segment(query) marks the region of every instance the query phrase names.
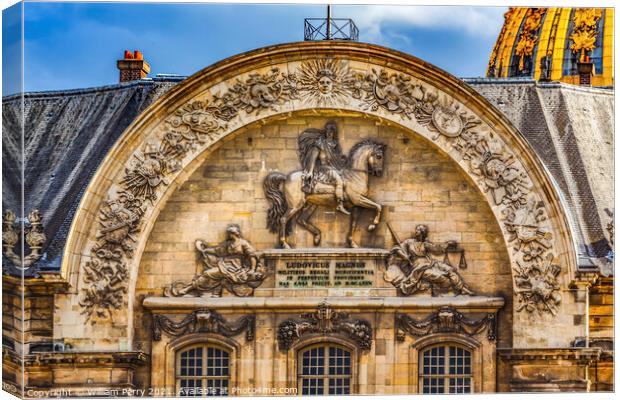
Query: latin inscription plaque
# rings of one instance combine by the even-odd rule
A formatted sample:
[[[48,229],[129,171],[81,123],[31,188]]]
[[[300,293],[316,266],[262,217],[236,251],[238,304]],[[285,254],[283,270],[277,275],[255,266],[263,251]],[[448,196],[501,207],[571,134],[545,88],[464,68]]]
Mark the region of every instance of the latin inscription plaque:
[[[261,254],[275,275],[275,289],[308,289],[331,288],[369,288],[384,287],[383,276],[387,251],[380,249],[331,249],[316,248],[312,249],[269,250]]]

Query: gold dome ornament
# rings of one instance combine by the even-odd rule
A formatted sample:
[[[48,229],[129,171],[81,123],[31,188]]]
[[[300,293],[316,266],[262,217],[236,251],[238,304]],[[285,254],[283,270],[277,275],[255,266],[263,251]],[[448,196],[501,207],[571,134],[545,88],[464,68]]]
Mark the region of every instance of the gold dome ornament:
[[[613,86],[613,22],[614,8],[527,8],[511,7],[504,15],[504,23],[491,53],[486,73],[486,77],[495,78],[530,77],[536,80],[550,80],[576,84],[587,82],[593,86]],[[589,74],[589,79],[583,81],[583,74]]]

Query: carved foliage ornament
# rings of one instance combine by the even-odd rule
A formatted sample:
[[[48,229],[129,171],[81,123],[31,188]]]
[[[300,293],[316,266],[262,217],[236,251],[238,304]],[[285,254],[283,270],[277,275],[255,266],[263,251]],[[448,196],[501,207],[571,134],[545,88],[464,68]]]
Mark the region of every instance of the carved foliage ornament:
[[[122,307],[126,282],[122,282],[124,263],[131,259],[135,238],[133,234],[139,231],[143,216],[169,181],[171,175],[178,172],[183,162],[190,153],[197,153],[216,140],[241,113],[257,115],[266,110],[277,110],[288,101],[300,99],[311,106],[327,106],[341,101],[359,105],[360,109],[386,112],[399,115],[405,119],[413,119],[435,134],[434,141],[441,136],[450,142],[461,158],[469,164],[469,172],[479,177],[479,182],[492,196],[496,205],[508,213],[524,205],[531,190],[531,182],[519,162],[493,133],[480,130],[481,121],[459,109],[459,105],[440,95],[413,77],[379,68],[363,73],[351,71],[341,59],[307,60],[296,70],[283,73],[276,66],[267,72],[253,73],[242,79],[237,78],[223,94],[215,94],[210,101],[192,101],[179,109],[165,121],[163,132],[156,143],[150,143],[133,156],[118,184],[121,189],[105,202],[99,217],[98,243],[93,246],[86,270],[97,270],[96,275],[84,275],[81,301],[87,314],[110,315],[112,310]],[[516,257],[524,263],[533,262],[523,259],[521,250],[516,250]]]
[[[3,247],[3,253],[14,265],[24,268],[28,267],[40,259],[42,256],[41,250],[46,241],[46,236],[43,230],[41,214],[36,208],[30,212],[27,218],[22,219],[18,219],[12,210],[7,210],[4,215],[3,220],[3,231],[2,235]],[[27,255],[20,255],[15,253],[15,249],[20,239],[23,230],[25,241],[31,252]]]
[[[335,311],[326,303],[321,303],[318,307],[318,311],[311,313],[304,313],[300,315],[301,320],[291,319],[283,321],[278,327],[277,338],[280,350],[285,351],[289,349],[294,342],[309,334],[331,335],[336,334],[341,334],[345,335],[356,343],[359,348],[363,350],[369,350],[372,345],[372,328],[368,321],[359,319],[355,320],[349,319],[348,313]]]
[[[519,66],[518,65],[519,71],[523,71],[524,69],[525,60],[531,58],[538,39],[536,35],[539,30],[543,17],[547,10],[546,8],[528,8],[519,39],[515,48],[515,54],[520,57]]]
[[[496,322],[496,314],[490,313],[479,319],[472,319],[468,318],[454,308],[447,306],[440,309],[421,320],[415,319],[405,314],[398,314],[395,316],[396,332],[396,337],[398,341],[404,341],[406,334],[416,337],[420,337],[435,333],[456,333],[465,334],[469,336],[474,336],[486,330],[488,340],[495,341],[497,337]]]
[[[497,40],[492,51],[487,68],[487,77],[497,77],[501,72],[500,67],[496,65],[499,53],[500,46],[503,44],[506,32],[508,26],[508,22],[515,12],[516,8],[511,6],[508,11],[504,13],[504,22],[501,30]]]
[[[157,314],[153,315],[152,337],[154,341],[159,341],[163,332],[175,337],[193,333],[212,333],[221,335],[229,338],[238,335],[244,331],[246,332],[246,340],[250,341],[254,340],[255,334],[255,315],[249,315],[241,317],[233,323],[229,322],[214,310],[205,309],[201,309],[192,312],[179,322],[175,322],[163,315]]]
[[[573,21],[574,25],[573,34],[569,37],[572,42],[571,47],[572,53],[579,53],[579,60],[583,62],[588,62],[586,58],[589,52],[596,48],[596,39],[598,34],[597,29],[598,22],[602,16],[602,9],[598,8],[577,8],[574,12]]]

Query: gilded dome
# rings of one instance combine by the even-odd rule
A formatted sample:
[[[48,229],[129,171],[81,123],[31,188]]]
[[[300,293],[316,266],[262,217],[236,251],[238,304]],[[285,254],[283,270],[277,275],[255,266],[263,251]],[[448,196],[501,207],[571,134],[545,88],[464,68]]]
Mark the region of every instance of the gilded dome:
[[[504,15],[505,20],[490,57],[486,73],[487,77],[532,77],[537,80],[556,80],[579,85],[579,66],[589,64],[593,65],[593,72],[590,83],[594,86],[613,86],[613,8],[521,8],[511,7]]]

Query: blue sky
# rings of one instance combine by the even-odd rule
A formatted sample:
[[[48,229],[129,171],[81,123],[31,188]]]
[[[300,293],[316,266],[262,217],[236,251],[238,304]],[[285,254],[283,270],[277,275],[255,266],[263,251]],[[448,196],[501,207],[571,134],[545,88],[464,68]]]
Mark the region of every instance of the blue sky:
[[[305,17],[324,17],[325,5],[195,4],[114,3],[63,3],[27,2],[24,6],[24,85],[26,91],[38,91],[90,87],[117,83],[118,77],[115,61],[122,57],[124,49],[141,50],[151,65],[151,76],[160,73],[191,74],[217,61],[241,52],[273,44],[303,40],[303,21]],[[412,54],[438,66],[459,77],[482,76],[506,9],[501,7],[360,6],[335,5],[332,16],[353,18],[360,30],[360,41],[379,44]],[[18,68],[18,42],[15,38],[20,26],[14,23],[19,14],[8,8],[3,13],[3,60],[5,67],[3,74],[3,96],[20,90],[14,75],[7,74],[6,67]]]

